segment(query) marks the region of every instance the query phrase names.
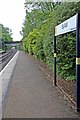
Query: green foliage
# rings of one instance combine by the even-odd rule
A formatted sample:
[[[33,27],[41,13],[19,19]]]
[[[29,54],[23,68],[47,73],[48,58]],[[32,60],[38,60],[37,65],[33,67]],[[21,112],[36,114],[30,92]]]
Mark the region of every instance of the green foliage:
[[[41,2],[41,3],[30,4],[32,7],[32,11],[30,12],[28,11],[29,9],[26,9],[26,16],[24,24],[24,27],[22,28],[23,36],[23,46],[24,50],[25,50],[32,54],[39,59],[40,59],[47,63],[52,70],[53,68],[53,43],[54,27],[67,19],[74,15],[78,12],[80,11],[80,2],[62,3],[55,4],[49,3],[45,3]],[[65,34],[66,35],[61,35],[57,37],[57,71],[58,75],[67,80],[75,80],[75,62],[76,56],[75,58],[76,52],[75,54],[76,48],[76,36],[74,31],[73,33]],[[27,7],[28,8],[28,5],[26,5]]]
[[[1,23],[1,26],[0,31],[1,29],[0,34],[0,50],[7,50],[11,48],[11,46],[8,46],[4,45],[4,42],[7,41],[12,41],[12,30],[7,27],[4,27]]]
[[[28,52],[31,52],[29,53],[34,54],[35,52],[34,53],[35,49],[34,51],[37,39],[39,33],[37,29],[33,29],[33,31],[29,33],[28,38],[27,46],[28,50]]]
[[[57,68],[58,74],[62,77],[66,79],[75,79],[76,67],[75,60],[76,62],[76,55],[75,57],[76,53],[76,40],[75,35],[73,32],[72,34],[68,34],[61,36],[60,35],[57,39]],[[72,77],[73,75],[75,77]],[[70,75],[71,77],[69,77]]]
[[[2,40],[7,41],[12,41],[12,30],[7,27],[4,27],[3,25],[2,34]]]

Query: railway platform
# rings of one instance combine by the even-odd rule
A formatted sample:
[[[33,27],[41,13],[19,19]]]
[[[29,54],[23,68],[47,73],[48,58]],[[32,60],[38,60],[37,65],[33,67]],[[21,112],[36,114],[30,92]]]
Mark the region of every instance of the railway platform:
[[[30,55],[26,54],[23,52],[19,52],[19,54],[16,61],[16,65],[14,69],[11,77],[10,80],[7,92],[5,97],[3,101],[3,118],[77,118],[79,117],[75,110],[72,108],[70,106],[66,100],[61,97],[59,92],[58,88],[53,86],[50,81],[46,78],[44,74],[36,63],[36,62],[33,61],[33,59],[31,59]],[[15,61],[14,58],[13,61]]]

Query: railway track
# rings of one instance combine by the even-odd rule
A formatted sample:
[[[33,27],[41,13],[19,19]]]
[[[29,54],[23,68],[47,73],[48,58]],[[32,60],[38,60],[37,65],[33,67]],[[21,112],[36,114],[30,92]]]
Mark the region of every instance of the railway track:
[[[15,54],[17,51],[15,50],[12,50],[8,51],[6,53],[4,52],[1,54],[0,52],[0,72],[2,70],[11,59]]]

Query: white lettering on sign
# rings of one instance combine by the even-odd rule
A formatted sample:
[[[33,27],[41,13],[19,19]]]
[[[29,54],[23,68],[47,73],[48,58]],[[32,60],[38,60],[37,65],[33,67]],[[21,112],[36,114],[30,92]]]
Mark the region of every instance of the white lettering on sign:
[[[55,36],[69,32],[76,30],[76,26],[77,14],[76,15],[68,19],[57,26],[55,28]]]

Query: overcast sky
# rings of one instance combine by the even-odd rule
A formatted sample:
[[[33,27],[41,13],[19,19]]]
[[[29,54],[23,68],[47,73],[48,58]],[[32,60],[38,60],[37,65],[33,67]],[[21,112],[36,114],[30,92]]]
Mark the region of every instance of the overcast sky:
[[[0,0],[0,24],[2,24],[6,27],[10,27],[8,28],[12,29],[13,35],[14,36],[12,36],[14,41],[18,41],[21,40],[22,37],[19,32],[22,30],[22,24],[25,18],[25,13],[24,4],[25,0]]]

